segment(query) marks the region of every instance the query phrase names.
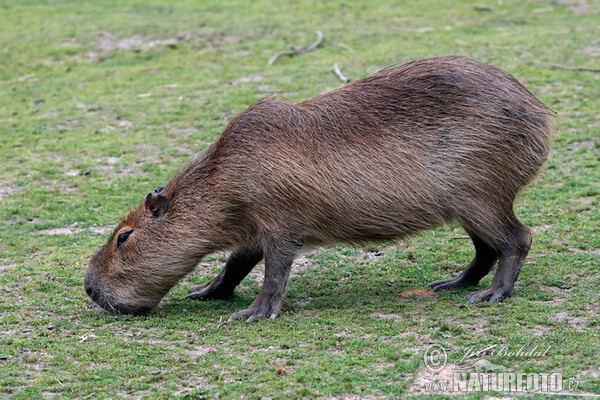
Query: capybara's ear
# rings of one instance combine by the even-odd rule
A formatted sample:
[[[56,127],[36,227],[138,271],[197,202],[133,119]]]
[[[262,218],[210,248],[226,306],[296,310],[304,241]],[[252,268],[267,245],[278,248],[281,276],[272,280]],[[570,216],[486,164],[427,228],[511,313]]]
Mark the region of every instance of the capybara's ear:
[[[145,199],[145,206],[150,213],[151,213],[153,217],[157,218],[165,214],[168,208],[169,203],[168,200],[164,194],[158,193],[156,191],[152,193],[148,193]]]

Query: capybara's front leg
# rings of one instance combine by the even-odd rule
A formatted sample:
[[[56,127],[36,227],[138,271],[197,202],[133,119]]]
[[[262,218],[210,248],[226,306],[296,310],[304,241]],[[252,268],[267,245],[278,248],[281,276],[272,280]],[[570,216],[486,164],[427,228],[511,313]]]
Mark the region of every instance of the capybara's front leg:
[[[232,294],[234,290],[263,257],[263,253],[262,249],[251,247],[242,247],[232,252],[221,272],[211,280],[205,284],[194,286],[189,289],[189,294],[184,298],[205,299],[219,299],[227,297]]]
[[[283,297],[288,279],[292,263],[297,251],[303,244],[302,240],[295,239],[277,240],[269,240],[265,241],[264,249],[265,263],[265,276],[262,289],[258,296],[248,309],[232,314],[228,321],[233,321],[239,319],[246,319],[247,322],[253,322],[263,318],[276,318],[280,311]]]

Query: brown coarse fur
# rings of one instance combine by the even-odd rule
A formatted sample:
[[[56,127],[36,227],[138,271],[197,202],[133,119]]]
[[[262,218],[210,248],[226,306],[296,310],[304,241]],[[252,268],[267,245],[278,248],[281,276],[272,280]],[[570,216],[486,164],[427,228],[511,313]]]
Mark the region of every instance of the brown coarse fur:
[[[499,262],[491,287],[474,293],[469,301],[500,301],[512,294],[513,287],[531,243],[531,234],[513,214],[513,203],[518,192],[534,177],[548,157],[551,145],[550,110],[513,77],[501,69],[463,57],[449,56],[414,61],[388,68],[366,78],[295,104],[269,98],[258,101],[231,121],[221,136],[123,219],[106,245],[93,257],[86,275],[86,290],[102,307],[121,312],[144,312],[154,307],[175,283],[191,271],[203,256],[218,250],[234,250],[221,273],[208,283],[192,288],[190,298],[220,298],[230,294],[256,263],[265,258],[265,279],[261,293],[251,307],[231,317],[251,320],[278,315],[293,256],[302,245],[393,239],[454,220],[463,226],[475,244],[476,256],[459,277],[432,283],[434,290],[475,285]],[[117,246],[118,237],[125,232],[132,232]]]

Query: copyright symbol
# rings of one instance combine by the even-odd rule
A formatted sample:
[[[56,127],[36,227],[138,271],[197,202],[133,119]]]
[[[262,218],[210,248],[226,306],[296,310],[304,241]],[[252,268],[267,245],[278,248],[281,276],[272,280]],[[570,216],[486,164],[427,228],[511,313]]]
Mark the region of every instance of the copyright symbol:
[[[438,344],[430,345],[425,351],[424,356],[424,362],[426,367],[429,371],[433,373],[437,373],[441,371],[446,366],[447,362],[447,353],[445,348]]]

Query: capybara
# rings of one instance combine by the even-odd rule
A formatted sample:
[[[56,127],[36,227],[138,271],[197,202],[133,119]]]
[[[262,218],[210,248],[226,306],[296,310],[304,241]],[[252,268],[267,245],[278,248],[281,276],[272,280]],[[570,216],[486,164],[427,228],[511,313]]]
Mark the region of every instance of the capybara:
[[[384,69],[371,76],[295,104],[269,98],[261,99],[232,120],[217,140],[193,158],[162,187],[157,188],[123,218],[106,244],[92,258],[83,282],[88,295],[102,307],[112,312],[140,314],[153,309],[167,292],[208,254],[222,249],[232,251],[221,272],[209,282],[190,288],[190,299],[224,298],[229,295],[260,260],[265,259],[264,283],[259,295],[247,309],[233,314],[229,320],[245,319],[249,322],[279,314],[293,258],[302,246],[341,242],[358,243],[375,240],[390,240],[456,220],[474,241],[475,257],[459,276],[429,284],[434,291],[474,286],[499,262],[490,287],[468,295],[468,303],[498,302],[512,295],[515,282],[531,245],[531,233],[513,213],[513,203],[518,192],[534,177],[549,155],[552,139],[549,109],[508,73],[496,67],[464,57],[448,56],[413,61]]]

